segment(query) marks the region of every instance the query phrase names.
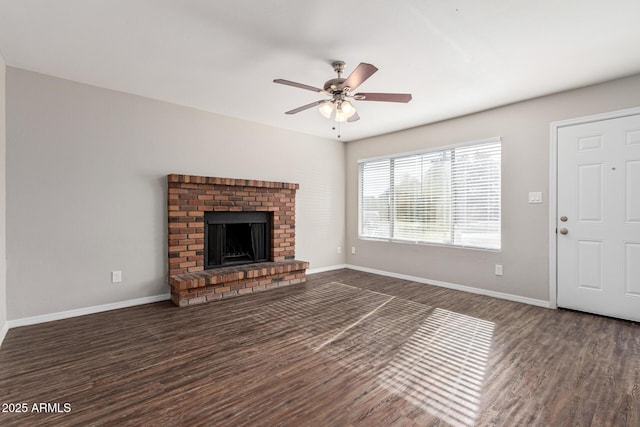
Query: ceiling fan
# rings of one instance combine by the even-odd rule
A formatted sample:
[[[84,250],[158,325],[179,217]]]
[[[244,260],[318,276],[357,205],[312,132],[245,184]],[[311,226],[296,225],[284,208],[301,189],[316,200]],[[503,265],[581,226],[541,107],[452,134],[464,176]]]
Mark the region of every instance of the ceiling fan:
[[[338,76],[325,82],[322,89],[304,84],[282,79],[276,79],[272,82],[300,88],[312,91],[329,96],[330,98],[313,102],[285,112],[290,115],[318,106],[321,114],[327,118],[334,117],[335,122],[355,122],[360,118],[350,100],[363,101],[379,101],[408,103],[412,98],[411,94],[391,93],[376,93],[354,92],[358,87],[379,69],[373,65],[366,63],[360,63],[346,79],[341,77],[346,63],[342,61],[335,61],[331,64]]]

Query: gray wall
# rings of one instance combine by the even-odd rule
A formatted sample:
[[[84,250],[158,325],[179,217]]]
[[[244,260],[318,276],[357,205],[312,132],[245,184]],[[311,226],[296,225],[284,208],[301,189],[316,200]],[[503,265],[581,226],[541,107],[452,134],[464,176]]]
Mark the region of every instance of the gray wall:
[[[166,173],[176,173],[299,182],[296,257],[311,261],[311,269],[348,264],[548,301],[548,234],[549,122],[640,105],[640,75],[533,100],[385,136],[346,143],[307,136],[122,93],[111,91],[8,67],[7,72],[6,215],[6,302],[0,273],[0,319],[17,319],[166,293]],[[357,239],[357,160],[481,139],[499,135],[503,141],[503,251],[496,252],[369,241]],[[528,191],[544,191],[544,203],[536,206],[527,203]],[[111,270],[123,270],[123,284],[110,284]],[[336,246],[356,247],[358,254],[337,255]],[[493,275],[496,263],[504,264],[504,277]],[[0,209],[4,206],[3,187],[0,181]],[[0,165],[4,153],[0,144]]]
[[[6,66],[3,58],[0,54],[0,345],[3,338],[3,331],[6,324],[7,316],[6,289],[6,159],[6,111],[5,107],[6,91]]]
[[[347,214],[347,246],[356,246],[356,255],[347,254],[347,262],[352,265],[472,287],[546,301],[549,300],[548,195],[549,176],[550,122],[565,119],[627,108],[640,106],[640,74],[631,77],[572,91],[548,96],[393,134],[348,143],[346,147]],[[358,159],[423,149],[482,139],[499,135],[503,140],[502,191],[502,250],[498,253],[494,252],[432,246],[391,243],[358,239],[358,189]],[[528,204],[529,191],[542,191],[544,204]],[[498,278],[494,273],[494,264],[503,264],[505,274]]]
[[[296,255],[298,259],[310,261],[312,269],[344,263],[344,255],[337,254],[336,246],[344,246],[345,226],[345,168],[343,143],[281,130],[144,98],[77,83],[9,67],[7,71],[7,285],[8,319],[17,319],[168,293],[166,281],[166,174],[173,173],[295,182],[300,184],[297,199]],[[123,270],[123,284],[110,284],[111,270]]]

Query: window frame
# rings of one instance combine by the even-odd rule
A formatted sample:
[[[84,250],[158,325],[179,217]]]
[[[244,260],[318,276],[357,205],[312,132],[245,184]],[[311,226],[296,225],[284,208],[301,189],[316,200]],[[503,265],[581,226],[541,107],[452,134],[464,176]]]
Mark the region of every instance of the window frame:
[[[412,244],[441,247],[473,250],[495,252],[501,252],[502,248],[502,170],[502,140],[500,136],[482,139],[418,150],[365,158],[357,160],[358,170],[357,190],[358,194],[358,239],[362,240],[388,242],[393,243]],[[499,197],[500,203],[499,248],[492,248],[449,243],[429,242],[425,241],[405,239],[393,237],[379,237],[363,235],[362,230],[363,199],[362,184],[363,175],[362,170],[362,164],[369,162],[396,159],[412,156],[440,152],[478,145],[488,144],[497,142],[500,146],[500,193]],[[392,215],[389,221],[390,233],[393,236],[393,222],[396,215]],[[389,184],[393,188],[393,174],[390,170],[390,177]],[[389,211],[394,211],[393,201]],[[395,192],[392,192],[392,198],[395,199]],[[450,230],[453,234],[453,223]]]

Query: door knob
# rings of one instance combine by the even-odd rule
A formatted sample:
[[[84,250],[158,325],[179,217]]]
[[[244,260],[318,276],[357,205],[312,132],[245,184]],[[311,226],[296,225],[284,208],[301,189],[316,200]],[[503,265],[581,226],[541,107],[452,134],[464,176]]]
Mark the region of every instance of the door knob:
[[[564,235],[568,234],[568,229],[566,228],[561,228],[559,231],[560,233]]]
[[[563,216],[559,219],[563,222],[564,222],[568,221],[568,217],[564,216]]]

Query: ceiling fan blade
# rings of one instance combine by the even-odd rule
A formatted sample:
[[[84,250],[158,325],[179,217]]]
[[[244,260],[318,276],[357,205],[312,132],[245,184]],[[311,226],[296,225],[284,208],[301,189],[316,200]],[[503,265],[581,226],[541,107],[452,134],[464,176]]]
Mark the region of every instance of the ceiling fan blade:
[[[323,89],[318,88],[308,85],[282,79],[274,79],[273,82],[285,85],[287,85],[295,87],[312,91],[320,93],[324,92]]]
[[[354,115],[347,119],[347,122],[354,122],[359,120],[360,118],[357,112]]]
[[[342,88],[349,87],[353,91],[378,70],[378,68],[371,64],[365,63],[360,63],[342,84]]]
[[[412,98],[412,94],[386,93],[359,93],[354,96],[354,99],[358,100],[367,101],[375,101],[396,102],[400,102],[405,103],[409,102]]]
[[[284,113],[290,115],[315,107],[313,106],[316,106],[322,104],[326,102],[326,100],[319,100],[291,110],[290,110]]]

